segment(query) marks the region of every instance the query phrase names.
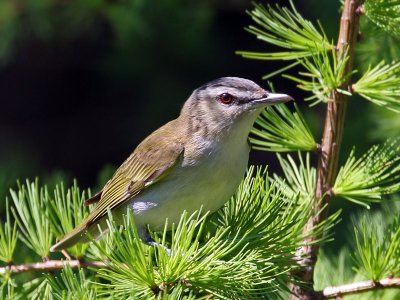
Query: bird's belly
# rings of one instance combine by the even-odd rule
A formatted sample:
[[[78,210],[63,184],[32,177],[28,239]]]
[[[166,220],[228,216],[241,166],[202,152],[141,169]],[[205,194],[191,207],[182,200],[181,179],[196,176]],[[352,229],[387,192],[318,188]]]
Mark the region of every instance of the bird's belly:
[[[233,195],[241,180],[247,167],[249,151],[246,144],[240,149],[236,149],[235,154],[217,153],[215,157],[209,157],[197,165],[175,168],[167,176],[167,178],[160,181],[149,187],[141,194],[135,197],[129,205],[135,216],[135,221],[139,227],[148,224],[152,230],[160,230],[164,228],[166,218],[169,224],[178,222],[183,211],[187,211],[190,214],[201,208],[203,213],[208,211],[213,212],[219,208]]]

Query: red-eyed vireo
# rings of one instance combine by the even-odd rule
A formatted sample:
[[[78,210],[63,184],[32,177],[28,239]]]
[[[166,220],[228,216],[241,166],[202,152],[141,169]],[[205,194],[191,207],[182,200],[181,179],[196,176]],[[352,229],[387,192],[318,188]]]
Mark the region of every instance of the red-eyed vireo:
[[[89,240],[100,235],[99,227],[106,231],[107,210],[111,209],[116,222],[122,222],[122,216],[128,208],[132,210],[142,241],[152,244],[153,242],[147,232],[147,225],[153,230],[162,230],[168,217],[169,224],[178,222],[183,211],[191,213],[201,208],[205,211],[215,212],[232,196],[239,184],[246,170],[250,150],[247,138],[254,122],[265,106],[290,101],[291,97],[284,94],[269,93],[251,80],[234,77],[224,77],[208,83],[195,90],[185,103],[178,118],[166,124],[154,132],[143,141],[117,170],[101,191],[85,203],[99,202],[84,222],[52,247],[50,251],[58,251]]]

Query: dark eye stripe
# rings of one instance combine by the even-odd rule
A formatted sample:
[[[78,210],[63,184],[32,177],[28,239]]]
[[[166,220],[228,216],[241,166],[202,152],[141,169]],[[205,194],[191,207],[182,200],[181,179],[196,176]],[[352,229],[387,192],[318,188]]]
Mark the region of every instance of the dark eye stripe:
[[[244,104],[249,102],[253,99],[249,98],[243,98],[238,100],[238,104]]]

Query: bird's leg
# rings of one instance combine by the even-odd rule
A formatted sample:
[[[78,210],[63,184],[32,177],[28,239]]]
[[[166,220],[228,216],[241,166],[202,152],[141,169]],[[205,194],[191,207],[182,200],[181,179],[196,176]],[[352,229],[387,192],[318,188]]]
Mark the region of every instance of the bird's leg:
[[[160,247],[165,250],[168,256],[170,257],[172,253],[172,250],[169,248],[154,241],[150,235],[149,231],[145,227],[142,227],[138,228],[138,233],[141,240],[145,243],[151,246],[156,247]],[[193,258],[191,255],[189,259],[192,260]],[[180,255],[184,256],[184,252]]]
[[[163,248],[166,252],[168,256],[170,256],[172,251],[167,247],[160,244],[153,240],[148,231],[147,228],[141,227],[143,228],[138,228],[138,233],[141,240],[145,243],[151,246]]]

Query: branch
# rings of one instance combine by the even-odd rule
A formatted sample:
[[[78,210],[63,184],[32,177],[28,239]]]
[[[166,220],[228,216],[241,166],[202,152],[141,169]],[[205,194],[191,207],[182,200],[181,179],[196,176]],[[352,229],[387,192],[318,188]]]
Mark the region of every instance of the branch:
[[[32,271],[50,271],[63,269],[66,265],[70,265],[71,268],[76,268],[80,267],[85,268],[91,267],[98,268],[103,268],[108,266],[104,263],[99,261],[88,262],[84,262],[77,260],[49,260],[49,261],[17,265],[11,265],[3,267],[0,267],[0,275],[8,273],[15,274],[27,272]]]
[[[313,214],[303,230],[307,234],[324,221],[328,216],[328,209],[333,195],[331,191],[337,175],[338,161],[344,126],[346,107],[346,95],[332,90],[327,107],[325,122],[319,157],[315,195],[313,206]],[[338,57],[347,51],[349,58],[345,67],[344,76],[351,73],[353,65],[354,53],[354,49],[358,32],[359,18],[357,11],[359,0],[345,0],[344,6],[340,23],[340,30],[336,49]],[[311,239],[305,241],[305,245],[298,251],[297,255],[303,259],[300,263],[304,268],[296,275],[300,280],[308,284],[310,289],[313,284],[314,269],[319,250],[318,240],[322,237],[316,236]],[[306,300],[315,299],[315,292],[311,291],[306,288],[294,284],[290,287],[294,295],[290,299],[299,299]],[[351,84],[349,76],[342,86],[342,90],[348,90]]]
[[[360,282],[344,285],[333,287],[326,287],[323,291],[319,292],[320,294],[320,299],[326,299],[339,297],[347,295],[355,294],[364,292],[371,291],[388,288],[400,288],[400,278],[386,278],[379,281],[372,281],[372,280]]]

